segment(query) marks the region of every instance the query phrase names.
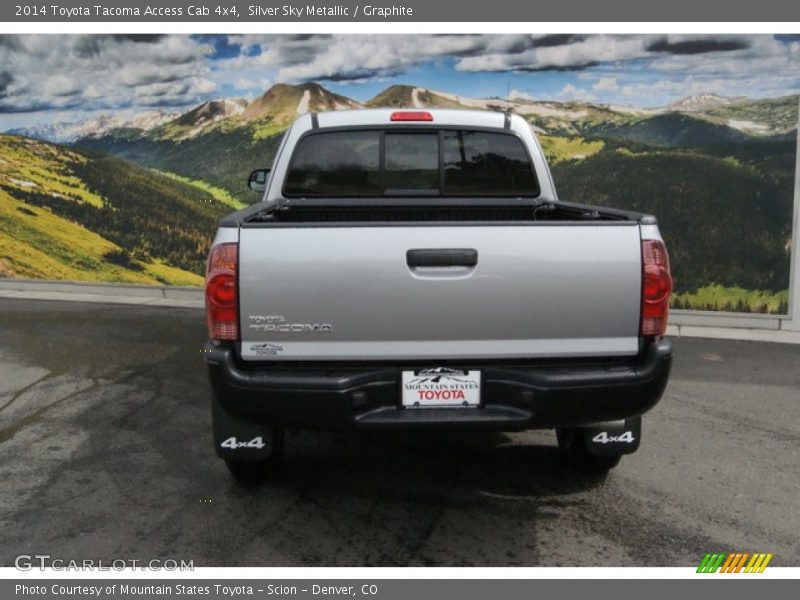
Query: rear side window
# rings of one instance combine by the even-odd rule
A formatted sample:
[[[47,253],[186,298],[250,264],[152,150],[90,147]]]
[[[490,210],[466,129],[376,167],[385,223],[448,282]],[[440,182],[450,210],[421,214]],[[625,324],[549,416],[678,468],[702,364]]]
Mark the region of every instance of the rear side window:
[[[467,196],[471,197],[536,196],[539,190],[530,158],[521,140],[508,133],[471,130],[391,130],[387,131],[367,129],[316,133],[305,136],[295,149],[285,181],[283,191],[286,196],[371,197],[402,196]]]
[[[306,136],[300,143],[294,153],[284,186],[284,191],[287,195],[332,196],[363,196],[382,195],[380,168],[380,158],[381,132],[365,130],[335,132]]]
[[[443,191],[446,196],[475,196],[486,195],[486,190],[492,190],[489,195],[506,196],[523,196],[534,195],[538,192],[533,169],[526,151],[519,139],[513,136],[504,134],[470,131],[443,131],[442,135],[443,153]]]

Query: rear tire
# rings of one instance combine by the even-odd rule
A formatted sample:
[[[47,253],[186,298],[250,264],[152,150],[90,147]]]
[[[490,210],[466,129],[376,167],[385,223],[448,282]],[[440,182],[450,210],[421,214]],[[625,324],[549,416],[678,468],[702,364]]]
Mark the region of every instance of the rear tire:
[[[272,433],[272,450],[270,456],[254,460],[225,459],[225,463],[231,475],[238,481],[251,484],[264,482],[278,473],[283,462],[284,452],[284,441],[285,437],[284,430],[280,428],[273,428]]]
[[[613,456],[596,456],[589,452],[578,429],[571,428],[569,429],[557,429],[556,432],[559,449],[571,467],[583,473],[598,475],[603,475],[618,465],[621,459],[621,455]]]

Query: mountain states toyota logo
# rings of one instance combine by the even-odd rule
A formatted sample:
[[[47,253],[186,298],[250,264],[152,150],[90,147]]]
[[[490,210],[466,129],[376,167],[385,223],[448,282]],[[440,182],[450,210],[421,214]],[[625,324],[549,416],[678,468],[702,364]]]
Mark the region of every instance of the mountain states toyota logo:
[[[268,343],[261,343],[259,344],[254,344],[250,346],[250,351],[254,353],[258,356],[274,356],[283,351],[283,347],[279,345]]]

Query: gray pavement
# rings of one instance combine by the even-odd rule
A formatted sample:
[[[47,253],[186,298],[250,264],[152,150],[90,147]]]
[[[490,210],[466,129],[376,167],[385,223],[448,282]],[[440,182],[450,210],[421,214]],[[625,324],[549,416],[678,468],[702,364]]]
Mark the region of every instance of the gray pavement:
[[[800,346],[723,340],[677,339],[673,376],[663,400],[644,420],[642,447],[602,481],[571,472],[557,455],[553,432],[422,436],[289,433],[285,473],[259,488],[233,482],[211,448],[208,390],[200,349],[204,339],[203,315],[195,309],[0,299],[0,565],[11,566],[17,554],[45,553],[60,558],[193,559],[196,566],[347,566],[466,565],[663,566],[696,565],[707,551],[758,551],[775,553],[772,565],[800,566]]]

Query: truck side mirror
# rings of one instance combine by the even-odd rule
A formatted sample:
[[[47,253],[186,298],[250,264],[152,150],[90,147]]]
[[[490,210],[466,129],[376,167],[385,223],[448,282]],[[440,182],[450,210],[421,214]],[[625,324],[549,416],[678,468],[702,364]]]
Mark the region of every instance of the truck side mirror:
[[[251,172],[248,181],[248,187],[255,192],[262,193],[265,191],[270,171],[270,169],[258,169]]]

